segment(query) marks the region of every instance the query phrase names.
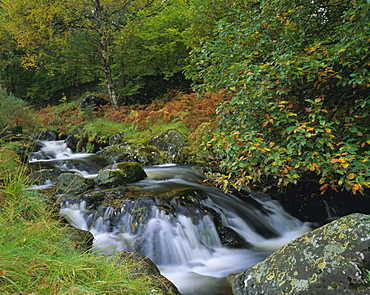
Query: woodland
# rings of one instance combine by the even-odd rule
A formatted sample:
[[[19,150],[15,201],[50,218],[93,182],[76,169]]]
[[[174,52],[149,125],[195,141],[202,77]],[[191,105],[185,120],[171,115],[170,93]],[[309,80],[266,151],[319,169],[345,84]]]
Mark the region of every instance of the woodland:
[[[370,45],[369,22],[369,2],[365,0],[288,1],[140,0],[51,0],[32,1],[20,0],[1,0],[0,5],[0,81],[2,94],[0,124],[2,129],[18,126],[25,128],[56,128],[59,133],[68,132],[75,125],[86,119],[105,119],[117,123],[132,123],[131,130],[150,130],[161,118],[168,123],[184,122],[199,154],[218,167],[212,175],[216,184],[225,189],[247,187],[264,183],[277,187],[284,187],[304,179],[313,179],[318,183],[321,194],[330,189],[337,191],[345,190],[354,194],[363,194],[370,184],[369,157],[370,136],[369,131],[369,51]],[[106,99],[109,105],[89,115],[79,116],[77,109],[63,109],[62,105],[75,105],[88,92]],[[87,138],[103,141],[94,130]]]
[[[109,137],[123,131],[127,139],[137,143],[171,129],[176,129],[188,138],[188,153],[194,155],[195,162],[208,167],[207,180],[225,191],[243,189],[282,192],[295,185],[306,182],[314,195],[323,196],[329,193],[344,193],[348,203],[369,196],[370,176],[370,4],[369,0],[82,0],[0,0],[0,224],[4,225],[0,232],[0,289],[3,294],[154,294],[163,294],[150,276],[129,274],[130,264],[123,269],[104,258],[81,253],[65,236],[65,226],[56,215],[57,209],[44,202],[37,193],[25,190],[29,185],[24,149],[33,149],[31,139],[44,131],[53,131],[62,139],[73,133],[82,140],[81,151],[95,152],[109,141]],[[81,107],[83,102],[90,98],[101,100],[100,107]]]

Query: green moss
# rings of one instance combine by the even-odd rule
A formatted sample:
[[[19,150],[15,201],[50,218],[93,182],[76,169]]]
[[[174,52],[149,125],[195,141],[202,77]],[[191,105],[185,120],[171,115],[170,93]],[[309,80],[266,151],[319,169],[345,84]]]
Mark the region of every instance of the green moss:
[[[142,179],[146,177],[146,174],[142,167],[139,163],[135,162],[124,162],[116,164],[117,169],[119,169],[125,176],[125,178],[128,183],[130,182],[134,182]]]
[[[118,178],[123,176],[125,174],[122,171],[118,170],[110,170],[109,173],[109,178]]]

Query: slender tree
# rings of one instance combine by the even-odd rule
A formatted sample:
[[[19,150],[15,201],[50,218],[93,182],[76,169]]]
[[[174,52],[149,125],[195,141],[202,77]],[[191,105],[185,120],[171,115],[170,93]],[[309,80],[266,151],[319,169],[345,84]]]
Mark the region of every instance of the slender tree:
[[[98,70],[102,72],[113,108],[119,111],[119,99],[115,85],[115,80],[112,73],[113,59],[116,43],[120,36],[123,28],[132,22],[141,18],[146,18],[155,15],[167,5],[167,1],[155,0],[52,0],[31,1],[21,0],[5,0],[0,3],[4,11],[4,27],[17,42],[19,48],[25,51],[26,55],[23,61],[24,67],[36,67],[45,61],[45,56],[52,58],[58,57],[69,58],[80,63],[92,71]]]

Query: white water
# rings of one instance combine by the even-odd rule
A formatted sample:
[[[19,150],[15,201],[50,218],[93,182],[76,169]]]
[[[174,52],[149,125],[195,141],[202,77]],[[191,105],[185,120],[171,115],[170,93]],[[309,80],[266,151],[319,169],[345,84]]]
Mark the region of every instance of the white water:
[[[33,153],[30,157],[29,163],[34,165],[37,164],[41,166],[51,167],[55,168],[59,170],[73,172],[80,175],[84,177],[93,179],[97,176],[96,169],[100,168],[90,160],[94,154],[88,153],[74,153],[67,145],[62,139],[58,141],[37,141],[43,147],[37,152]],[[33,187],[36,189],[51,187],[51,184],[45,183],[46,187]],[[73,166],[73,162],[80,163],[79,168]],[[86,166],[86,168],[80,168]]]
[[[139,251],[156,263],[162,274],[172,281],[178,288],[183,295],[203,295],[230,294],[230,290],[227,286],[227,276],[240,272],[252,266],[291,240],[305,233],[311,229],[309,223],[303,223],[286,213],[278,202],[256,198],[251,202],[246,203],[231,194],[225,194],[218,189],[201,184],[203,177],[196,168],[171,166],[170,165],[146,168],[148,178],[136,184],[136,188],[143,192],[148,191],[167,192],[174,188],[191,188],[200,190],[207,194],[208,198],[199,202],[199,206],[205,206],[217,212],[221,218],[223,226],[229,227],[240,235],[245,241],[252,246],[248,249],[242,248],[238,249],[226,247],[222,243],[211,215],[196,211],[191,217],[178,213],[170,213],[159,208],[154,204],[149,208],[145,208],[148,215],[145,225],[139,222],[130,210],[125,210],[124,206],[118,210],[108,207],[98,218],[96,214],[86,209],[86,203],[63,203],[60,213],[76,227],[85,230],[89,230],[94,236],[94,251],[103,254],[110,254],[121,250]],[[80,156],[84,159],[90,155],[82,154],[73,154],[70,150],[63,148],[63,144],[58,143],[46,143],[43,152],[50,157],[49,161],[56,159],[76,158]],[[194,222],[193,217],[199,212],[199,221]],[[114,217],[115,223],[111,222]]]

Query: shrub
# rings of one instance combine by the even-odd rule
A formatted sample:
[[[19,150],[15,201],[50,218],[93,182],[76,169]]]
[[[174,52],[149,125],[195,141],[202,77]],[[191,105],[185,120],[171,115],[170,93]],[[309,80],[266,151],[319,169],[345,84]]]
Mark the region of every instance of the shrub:
[[[333,2],[325,5],[316,0],[306,3],[297,0],[283,1],[274,0],[265,2],[253,1],[244,2],[244,9],[235,8],[233,16],[218,21],[215,30],[215,38],[204,43],[192,53],[194,72],[188,67],[188,75],[197,80],[200,90],[227,88],[234,96],[218,108],[218,128],[206,143],[219,156],[221,169],[229,175],[227,179],[237,178],[234,183],[237,187],[274,179],[279,186],[295,183],[304,176],[316,174],[322,190],[344,188],[354,193],[361,192],[370,185],[369,156],[370,135],[367,131],[369,127],[369,65],[369,23],[368,4],[367,0]]]
[[[11,127],[16,126],[29,127],[30,121],[29,112],[26,107],[27,107],[27,103],[21,99],[18,98],[11,94],[8,94],[6,90],[0,84],[0,130]]]

